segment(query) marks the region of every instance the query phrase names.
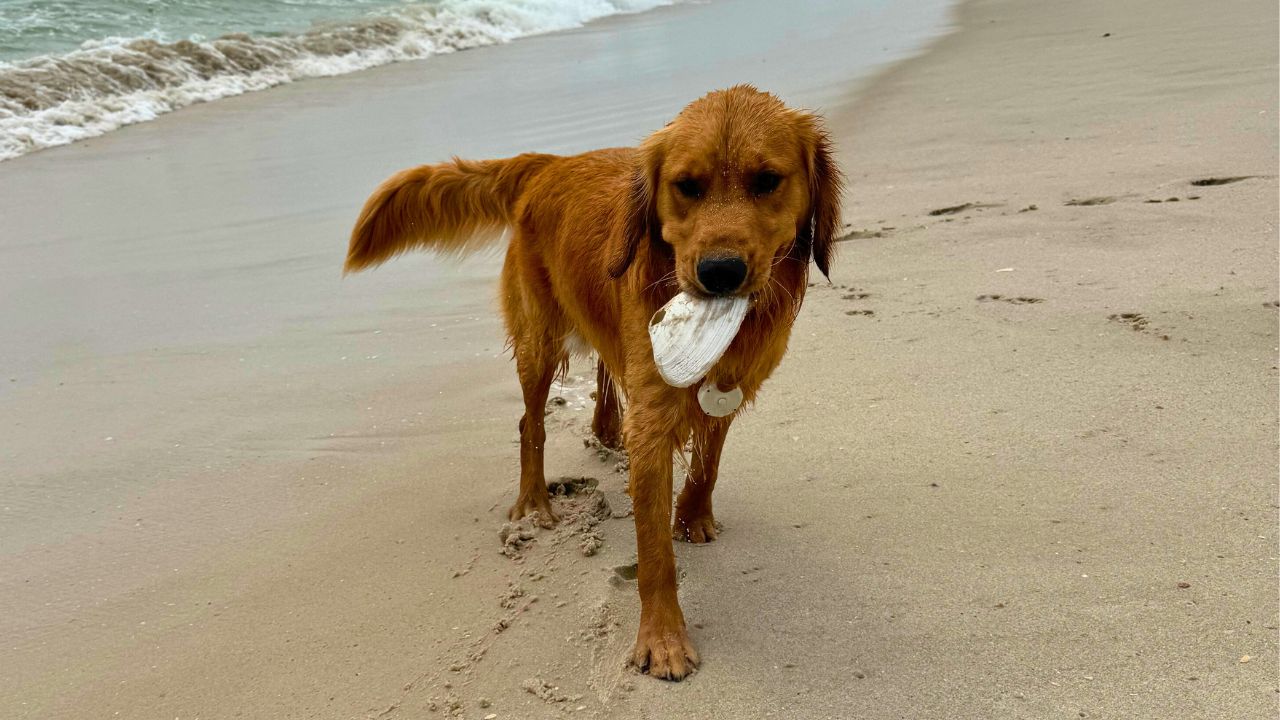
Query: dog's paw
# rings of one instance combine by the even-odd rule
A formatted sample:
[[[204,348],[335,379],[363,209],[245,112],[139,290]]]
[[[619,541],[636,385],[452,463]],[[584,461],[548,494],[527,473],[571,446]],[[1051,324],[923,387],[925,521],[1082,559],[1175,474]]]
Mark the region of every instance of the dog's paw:
[[[519,496],[516,502],[510,509],[508,515],[510,520],[514,522],[519,520],[532,513],[536,514],[536,523],[543,528],[551,528],[559,522],[560,518],[552,509],[548,493],[544,490],[529,497],[523,494]]]
[[[700,661],[698,654],[683,626],[674,624],[664,626],[651,622],[647,623],[642,621],[631,659],[633,664],[643,672],[655,678],[677,681],[682,680],[694,671]]]
[[[678,511],[673,526],[673,537],[678,540],[696,544],[708,543],[717,539],[719,527],[710,511],[698,514],[691,513],[686,515]]]

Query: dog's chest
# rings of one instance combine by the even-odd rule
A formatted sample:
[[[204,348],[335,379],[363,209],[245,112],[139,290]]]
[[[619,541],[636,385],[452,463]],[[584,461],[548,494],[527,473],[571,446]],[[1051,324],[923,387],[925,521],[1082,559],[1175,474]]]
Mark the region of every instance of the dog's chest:
[[[753,312],[747,318],[730,348],[708,375],[708,379],[712,379],[727,387],[740,386],[749,398],[754,396],[756,391],[778,366],[785,354],[794,316],[790,313],[759,315]]]
[[[574,330],[566,334],[562,340],[562,349],[565,354],[574,358],[588,358],[592,356],[595,351],[591,344],[581,334]]]

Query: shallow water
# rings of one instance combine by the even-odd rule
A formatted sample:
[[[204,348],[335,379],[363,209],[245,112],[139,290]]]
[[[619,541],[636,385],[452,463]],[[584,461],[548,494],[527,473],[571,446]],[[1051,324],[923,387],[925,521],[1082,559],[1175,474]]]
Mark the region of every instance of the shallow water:
[[[16,0],[0,4],[0,160],[94,136],[186,106],[263,89],[306,78],[339,75],[397,61],[411,60],[578,26],[603,16],[648,10],[671,0],[443,0],[393,3],[377,0]]]

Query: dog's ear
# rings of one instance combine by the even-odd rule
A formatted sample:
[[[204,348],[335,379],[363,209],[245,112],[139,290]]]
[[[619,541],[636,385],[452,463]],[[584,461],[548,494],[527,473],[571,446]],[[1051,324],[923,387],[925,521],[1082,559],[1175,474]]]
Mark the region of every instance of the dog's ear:
[[[610,276],[615,279],[620,278],[627,270],[634,260],[641,244],[649,240],[661,238],[661,226],[657,210],[657,192],[663,154],[661,136],[656,133],[641,145],[637,152],[629,190],[628,205],[619,230],[615,232],[607,269]]]
[[[844,185],[843,175],[834,161],[834,146],[820,119],[813,115],[806,113],[801,116],[809,184],[809,212],[803,223],[800,234],[803,240],[807,240],[812,258],[819,269],[829,280],[829,268],[834,255],[836,235],[841,227],[841,203]]]

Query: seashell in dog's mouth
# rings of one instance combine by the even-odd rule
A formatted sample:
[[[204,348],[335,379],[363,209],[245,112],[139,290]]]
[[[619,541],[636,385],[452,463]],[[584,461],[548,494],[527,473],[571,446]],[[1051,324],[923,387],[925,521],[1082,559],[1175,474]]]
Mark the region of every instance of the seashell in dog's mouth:
[[[748,297],[696,297],[681,291],[653,315],[648,326],[655,362],[660,374],[667,383],[675,387],[688,387],[704,377],[723,355],[738,332],[750,306]]]

